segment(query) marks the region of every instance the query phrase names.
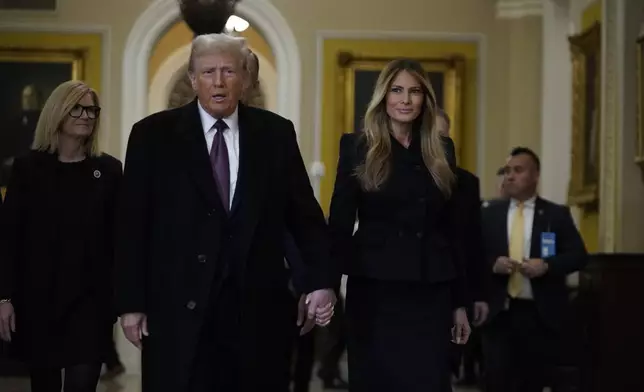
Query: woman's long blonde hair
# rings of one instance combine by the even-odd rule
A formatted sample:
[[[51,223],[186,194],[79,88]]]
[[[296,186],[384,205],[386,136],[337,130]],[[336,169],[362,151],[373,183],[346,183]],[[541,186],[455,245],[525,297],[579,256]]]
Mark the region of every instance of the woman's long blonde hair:
[[[434,126],[437,112],[437,105],[434,91],[421,65],[416,61],[405,59],[391,61],[383,70],[378,78],[373,95],[365,115],[363,134],[366,141],[367,150],[365,162],[356,168],[356,174],[362,186],[365,191],[377,191],[388,178],[390,171],[390,159],[392,146],[390,137],[391,127],[391,121],[386,109],[386,98],[394,79],[400,72],[405,71],[415,77],[421,85],[424,92],[424,101],[421,113],[414,121],[413,128],[420,130],[422,155],[424,163],[438,187],[446,197],[450,197],[455,177],[448,163],[440,135],[434,130]]]
[[[95,106],[100,106],[98,95],[95,91],[82,81],[71,80],[63,83],[56,87],[48,98],[43,107],[36,127],[34,139],[32,146],[33,150],[55,153],[58,149],[59,136],[61,129],[71,110],[86,94],[91,93]],[[94,128],[92,132],[85,142],[85,153],[89,156],[98,156],[101,154],[98,142],[98,133],[100,122],[100,114],[94,121]]]

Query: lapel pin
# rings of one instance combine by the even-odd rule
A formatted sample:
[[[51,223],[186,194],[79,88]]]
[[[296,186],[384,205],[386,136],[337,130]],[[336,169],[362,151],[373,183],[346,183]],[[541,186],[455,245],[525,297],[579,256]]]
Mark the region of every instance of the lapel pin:
[[[99,179],[101,176],[101,172],[98,170],[94,170],[93,175],[96,179]]]

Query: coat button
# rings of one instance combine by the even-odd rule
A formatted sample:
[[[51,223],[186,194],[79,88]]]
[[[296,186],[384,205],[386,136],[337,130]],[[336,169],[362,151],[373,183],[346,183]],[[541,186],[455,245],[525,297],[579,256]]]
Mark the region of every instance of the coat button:
[[[419,204],[420,203],[424,203],[426,202],[426,198],[422,197],[418,199]]]
[[[421,232],[417,232],[416,235],[418,239],[419,237],[419,239],[423,237],[423,233]]]
[[[404,235],[403,231],[401,229],[398,233],[399,238],[400,237],[403,237]]]
[[[194,310],[196,306],[196,302],[194,301],[189,301],[186,305],[186,307],[190,310]]]
[[[209,210],[207,214],[208,217],[211,217],[215,215],[216,210],[214,208],[210,210]]]
[[[199,254],[197,257],[198,261],[201,263],[206,263],[207,259],[207,256],[203,254]]]

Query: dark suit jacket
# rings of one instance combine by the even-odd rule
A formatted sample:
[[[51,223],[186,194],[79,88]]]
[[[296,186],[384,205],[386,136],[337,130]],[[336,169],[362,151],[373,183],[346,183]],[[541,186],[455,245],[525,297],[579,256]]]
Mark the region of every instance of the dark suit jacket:
[[[97,315],[103,315],[108,329],[117,317],[112,307],[113,232],[116,203],[122,173],[120,161],[106,154],[91,158],[83,168],[90,184],[88,193],[74,210],[60,212],[56,197],[58,180],[57,159],[55,154],[32,151],[14,161],[5,201],[0,210],[0,248],[2,252],[0,259],[0,298],[11,298],[16,312],[18,321],[17,332],[26,340],[41,336],[47,336],[54,323],[64,316],[72,303],[91,292],[96,300]],[[82,261],[90,273],[66,266],[58,261],[58,220],[61,213],[76,215],[78,219],[77,230],[64,235],[78,238],[78,247],[85,250],[85,257]],[[36,346],[32,355],[39,356]],[[96,179],[96,169],[102,174]]]
[[[457,188],[456,197],[460,198],[458,203],[461,207],[459,211],[459,221],[458,225],[463,228],[461,234],[463,257],[465,261],[466,275],[466,282],[470,296],[472,301],[485,301],[485,297],[484,284],[486,280],[486,262],[481,231],[481,217],[480,210],[481,206],[480,197],[480,187],[478,177],[467,170],[457,167],[455,171],[457,178]]]
[[[213,176],[196,100],[182,107],[154,114],[135,124],[130,135],[125,166],[117,262],[116,304],[120,313],[142,312],[147,314],[150,336],[144,341],[143,360],[143,391],[175,391],[186,390],[202,323],[219,288],[219,280],[226,279],[237,286],[241,301],[238,314],[231,314],[230,320],[238,320],[242,346],[238,348],[243,367],[254,375],[245,379],[251,390],[254,382],[271,385],[272,377],[281,377],[289,365],[279,361],[282,350],[290,348],[297,315],[297,303],[288,286],[290,273],[284,264],[284,231],[291,231],[306,267],[311,271],[304,291],[333,287],[337,279],[329,267],[327,228],[322,211],[316,200],[299,150],[293,125],[290,121],[265,110],[240,105],[238,110],[240,162],[237,186],[230,215],[224,211]]]
[[[556,255],[545,259],[549,267],[546,275],[531,280],[533,294],[540,314],[545,324],[555,329],[560,328],[568,300],[566,284],[566,275],[584,268],[589,259],[582,239],[573,221],[568,208],[540,198],[536,198],[532,232],[530,258],[541,258],[541,233],[552,232],[556,235]],[[490,309],[490,322],[503,309],[507,296],[508,275],[492,274],[492,267],[499,256],[508,256],[508,238],[507,217],[510,200],[496,200],[488,204],[482,211],[482,223],[484,243],[486,247],[487,273],[490,280],[488,294]]]
[[[458,196],[447,200],[439,190],[423,163],[419,144],[413,141],[408,151],[392,139],[391,174],[378,192],[364,192],[355,174],[356,167],[365,160],[366,148],[362,134],[344,134],[340,143],[340,154],[334,191],[331,204],[329,222],[332,239],[332,255],[340,264],[342,272],[348,275],[362,276],[380,280],[444,282],[459,282],[464,276],[463,262],[456,249],[459,245],[457,212],[461,206],[457,205]],[[465,306],[467,295],[459,289],[455,292],[457,296],[455,306]],[[360,222],[358,231],[353,235],[356,213]]]

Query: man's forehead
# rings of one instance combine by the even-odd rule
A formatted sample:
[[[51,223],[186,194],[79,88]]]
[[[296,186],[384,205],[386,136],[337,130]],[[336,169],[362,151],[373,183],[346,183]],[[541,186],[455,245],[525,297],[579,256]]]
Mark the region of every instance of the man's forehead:
[[[208,65],[231,66],[237,66],[240,62],[238,58],[231,54],[225,53],[214,53],[212,54],[205,54],[201,56],[197,57],[196,62],[199,64]]]

